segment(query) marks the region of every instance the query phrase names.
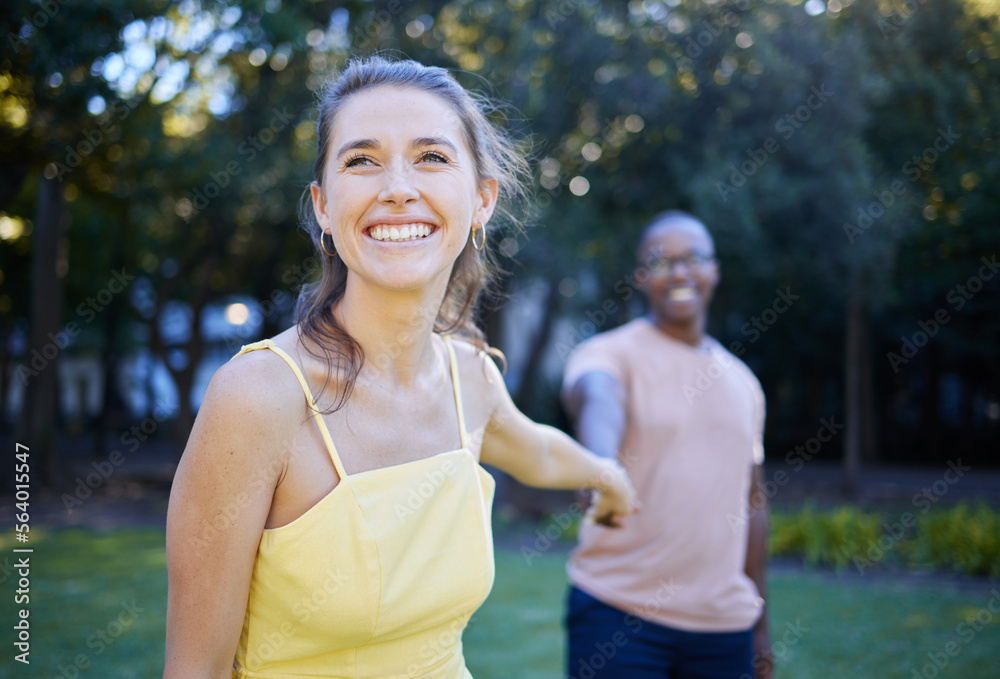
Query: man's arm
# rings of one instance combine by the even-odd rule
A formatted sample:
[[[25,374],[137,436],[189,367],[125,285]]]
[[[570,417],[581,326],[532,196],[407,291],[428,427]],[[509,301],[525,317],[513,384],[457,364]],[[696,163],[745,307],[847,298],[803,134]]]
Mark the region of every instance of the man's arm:
[[[756,679],[771,679],[774,665],[774,659],[769,637],[766,580],[766,572],[768,552],[769,517],[767,497],[764,491],[763,465],[756,464],[752,466],[750,496],[749,500],[750,512],[745,572],[755,583],[760,597],[765,601],[758,621],[753,632],[753,662]]]
[[[601,457],[616,459],[624,434],[626,418],[624,390],[619,381],[607,372],[588,372],[581,376],[563,395],[563,403],[568,415],[575,423],[576,438],[582,445]]]

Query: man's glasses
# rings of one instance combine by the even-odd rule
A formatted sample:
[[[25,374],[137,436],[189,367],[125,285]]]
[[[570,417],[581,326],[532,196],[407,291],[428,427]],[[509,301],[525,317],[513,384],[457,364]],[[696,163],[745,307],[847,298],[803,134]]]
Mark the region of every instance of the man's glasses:
[[[683,264],[687,270],[693,270],[716,261],[714,256],[694,251],[673,257],[660,254],[652,254],[645,264],[653,276],[664,276],[669,275],[677,264]]]

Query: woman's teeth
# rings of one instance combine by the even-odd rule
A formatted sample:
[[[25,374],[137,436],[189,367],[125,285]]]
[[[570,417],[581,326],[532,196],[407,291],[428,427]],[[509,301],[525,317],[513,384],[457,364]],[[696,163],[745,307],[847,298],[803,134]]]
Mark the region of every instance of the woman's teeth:
[[[432,229],[428,225],[419,223],[409,224],[390,226],[375,226],[369,230],[369,235],[373,238],[380,241],[404,241],[424,238],[430,235]]]
[[[692,287],[675,288],[669,292],[669,298],[674,301],[689,301],[693,299],[695,295],[695,291]]]

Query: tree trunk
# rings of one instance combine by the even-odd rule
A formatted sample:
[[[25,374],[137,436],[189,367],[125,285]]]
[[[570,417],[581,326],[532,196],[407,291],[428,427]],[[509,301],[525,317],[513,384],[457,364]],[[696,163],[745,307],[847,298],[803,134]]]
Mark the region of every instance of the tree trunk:
[[[943,445],[940,399],[942,370],[940,356],[935,344],[932,342],[920,351],[925,352],[925,359],[920,367],[924,372],[924,386],[921,401],[921,418],[922,422],[921,443],[923,448],[922,455],[923,460],[934,464],[943,463],[948,457]]]
[[[112,427],[112,421],[116,419],[120,412],[119,405],[120,400],[117,396],[116,376],[118,371],[118,361],[116,349],[117,327],[122,302],[119,296],[115,296],[111,301],[106,311],[105,338],[104,344],[101,354],[101,363],[103,374],[103,390],[101,411],[96,420],[94,430],[94,453],[100,455],[106,454],[107,450],[106,443],[107,433]]]
[[[851,499],[857,498],[859,488],[859,479],[861,463],[863,402],[862,397],[862,361],[864,336],[863,329],[866,311],[856,291],[848,301],[846,325],[845,398],[844,480],[844,492]]]
[[[859,424],[861,431],[861,454],[862,462],[866,465],[876,464],[880,458],[878,447],[877,433],[878,419],[876,415],[876,397],[874,383],[872,345],[870,326],[870,321],[867,310],[863,310],[860,320],[860,356],[859,365],[860,373],[861,407]]]
[[[204,353],[204,339],[202,335],[202,312],[209,299],[209,282],[210,272],[216,269],[216,260],[210,257],[189,275],[182,273],[164,282],[156,293],[156,312],[150,323],[150,349],[153,356],[161,359],[174,380],[178,393],[178,415],[174,425],[173,439],[177,447],[177,459],[180,459],[194,420],[194,415],[191,400],[191,390],[196,372]],[[190,338],[187,347],[187,359],[185,367],[180,370],[173,370],[168,359],[168,353],[173,347],[167,346],[160,331],[161,313],[165,302],[173,298],[173,293],[180,281],[185,279],[193,282],[197,285],[190,294],[189,304],[192,313]]]
[[[36,216],[32,237],[32,273],[30,338],[28,351],[23,361],[23,368],[29,368],[30,372],[18,371],[26,381],[23,404],[15,432],[17,442],[29,447],[32,461],[32,479],[41,485],[52,486],[56,481],[57,470],[61,468],[54,442],[54,426],[56,418],[57,361],[59,352],[62,348],[59,341],[62,298],[62,279],[65,274],[63,233],[66,225],[66,209],[61,186],[53,180],[41,178],[38,185]]]
[[[174,438],[178,453],[178,460],[185,446],[194,421],[194,415],[191,397],[191,393],[195,376],[204,353],[204,342],[201,319],[207,299],[207,287],[199,292],[192,304],[191,336],[187,346],[187,360],[183,369],[176,371],[168,366],[178,390],[178,415],[175,424]]]

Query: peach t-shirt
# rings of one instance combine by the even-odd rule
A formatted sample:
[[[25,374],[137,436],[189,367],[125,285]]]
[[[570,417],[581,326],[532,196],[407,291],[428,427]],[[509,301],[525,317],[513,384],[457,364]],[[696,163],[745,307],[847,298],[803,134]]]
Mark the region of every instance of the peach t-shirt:
[[[644,317],[583,342],[570,356],[563,381],[566,391],[585,373],[603,371],[618,379],[626,394],[626,429],[619,456],[634,482],[642,510],[625,518],[621,529],[610,529],[590,523],[581,525],[579,544],[570,557],[568,571],[570,582],[608,604],[649,621],[681,630],[714,632],[747,630],[755,624],[764,605],[752,580],[744,574],[748,529],[748,499],[752,466],[763,461],[764,394],[750,368],[708,336],[702,348],[694,348],[662,333]]]

